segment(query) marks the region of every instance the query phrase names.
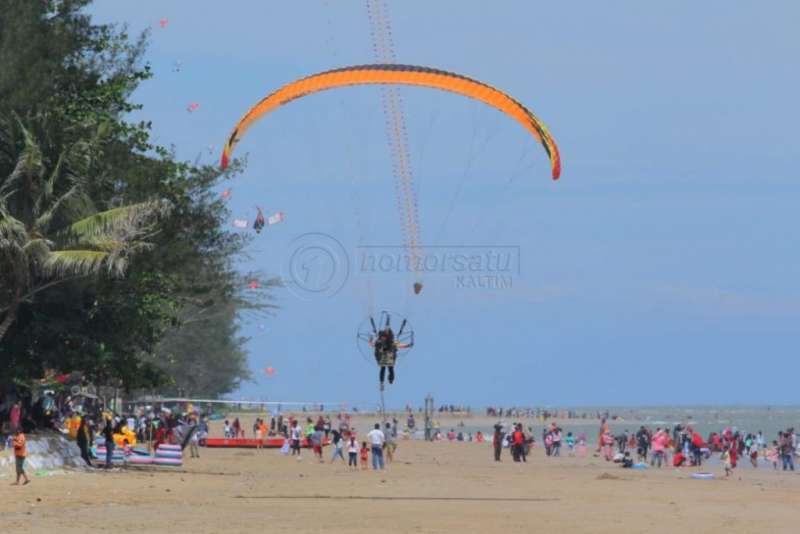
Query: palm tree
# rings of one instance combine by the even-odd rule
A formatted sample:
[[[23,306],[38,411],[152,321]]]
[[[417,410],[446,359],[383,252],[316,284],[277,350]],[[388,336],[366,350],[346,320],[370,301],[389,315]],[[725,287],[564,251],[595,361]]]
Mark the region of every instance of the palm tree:
[[[60,283],[82,277],[123,275],[132,257],[138,252],[152,247],[146,240],[154,234],[157,216],[166,210],[165,202],[151,201],[119,206],[103,211],[96,211],[85,187],[92,174],[99,152],[97,139],[78,141],[55,151],[57,155],[52,161],[44,155],[40,141],[17,120],[0,120],[0,169],[11,169],[10,174],[0,176],[0,343],[15,322],[21,304],[34,298],[36,294]]]

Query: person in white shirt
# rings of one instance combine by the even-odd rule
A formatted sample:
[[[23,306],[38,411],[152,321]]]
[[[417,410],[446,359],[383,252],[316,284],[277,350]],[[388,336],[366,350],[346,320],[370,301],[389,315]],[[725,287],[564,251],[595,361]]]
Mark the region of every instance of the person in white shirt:
[[[353,469],[357,469],[357,457],[359,450],[358,443],[354,435],[351,434],[349,438],[348,445],[348,466]]]
[[[380,428],[380,424],[376,423],[373,430],[370,431],[367,435],[371,443],[372,463],[374,470],[380,469],[384,469],[383,451],[383,447],[385,440],[385,436]]]
[[[297,423],[297,421],[292,421],[291,434],[291,444],[292,450],[291,455],[294,456],[296,455],[298,460],[301,460],[301,449],[302,431],[301,427]]]

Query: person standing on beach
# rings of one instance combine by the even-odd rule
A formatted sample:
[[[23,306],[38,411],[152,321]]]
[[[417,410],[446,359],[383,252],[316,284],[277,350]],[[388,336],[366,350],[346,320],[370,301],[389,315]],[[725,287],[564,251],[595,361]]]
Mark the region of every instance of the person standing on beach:
[[[20,428],[21,416],[22,416],[21,403],[17,401],[13,403],[13,404],[9,412],[9,417],[11,429],[12,433],[13,432]]]
[[[732,473],[734,467],[731,461],[730,454],[730,447],[726,447],[720,455],[720,459],[723,464],[725,471],[725,475],[727,479]]]
[[[81,417],[76,436],[76,441],[81,453],[81,457],[89,467],[93,467],[91,461],[89,453],[89,448],[91,444],[91,434],[86,417]]]
[[[380,424],[376,423],[373,429],[366,435],[370,440],[371,445],[372,463],[374,470],[380,469],[384,469],[383,446],[385,442],[385,436],[380,428]]]
[[[645,427],[641,426],[639,430],[636,434],[637,444],[637,452],[638,458],[640,462],[646,462],[647,460],[648,451],[650,447],[650,438],[649,433]]]
[[[598,435],[597,447],[596,452],[600,453],[603,446],[603,436],[610,431],[608,423],[606,418],[601,418],[601,426]]]
[[[24,485],[27,485],[30,481],[25,473],[24,466],[26,458],[26,438],[19,425],[14,429],[13,442],[13,446],[15,459],[16,473],[16,482],[11,485],[19,485],[20,478],[24,478]]]
[[[291,455],[293,456],[297,455],[297,460],[301,460],[301,447],[302,431],[296,420],[292,420],[291,424],[290,437],[292,450]]]
[[[105,425],[102,432],[105,440],[106,457],[105,466],[106,469],[111,469],[113,466],[113,452],[115,447],[115,443],[113,439],[113,421],[110,414],[105,415]]]
[[[384,448],[386,455],[386,462],[390,464],[393,460],[393,455],[396,450],[397,446],[396,435],[396,431],[389,422],[386,422],[384,434],[385,438]]]
[[[324,463],[323,452],[324,432],[321,428],[314,430],[311,436],[311,442],[314,455],[317,456],[320,463]]]
[[[552,456],[556,457],[560,456],[560,452],[562,437],[562,429],[554,424],[554,428],[551,432],[552,436]]]
[[[503,444],[503,440],[504,436],[502,430],[501,424],[496,424],[494,427],[494,432],[492,441],[494,452],[494,459],[497,463],[501,461],[501,456]]]
[[[793,462],[794,449],[792,441],[792,436],[788,431],[779,433],[779,447],[782,463],[782,470],[789,470],[794,471],[794,460]]]
[[[348,467],[353,469],[357,469],[358,465],[357,461],[358,459],[359,446],[355,436],[351,434],[348,439]]]

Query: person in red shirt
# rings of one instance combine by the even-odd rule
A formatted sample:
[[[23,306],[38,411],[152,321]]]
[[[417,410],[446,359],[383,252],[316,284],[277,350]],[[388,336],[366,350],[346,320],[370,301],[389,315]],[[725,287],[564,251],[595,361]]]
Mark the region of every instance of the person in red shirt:
[[[14,431],[13,444],[16,466],[16,482],[12,485],[19,485],[20,478],[24,478],[24,485],[26,485],[30,482],[24,470],[24,465],[26,457],[26,439],[24,434],[18,426]]]
[[[522,430],[521,425],[517,425],[515,430],[512,435],[513,458],[515,462],[519,462],[521,458],[521,460],[526,462],[525,447],[525,436]]]
[[[362,442],[362,446],[360,450],[360,461],[362,469],[368,469],[368,458],[369,450],[367,446],[367,441]]]

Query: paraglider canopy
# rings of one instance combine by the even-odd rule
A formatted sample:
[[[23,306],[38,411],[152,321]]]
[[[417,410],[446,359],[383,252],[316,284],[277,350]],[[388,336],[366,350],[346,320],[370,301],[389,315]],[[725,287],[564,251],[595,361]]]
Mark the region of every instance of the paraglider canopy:
[[[540,142],[550,159],[553,180],[560,178],[561,162],[557,145],[546,127],[532,112],[511,96],[482,82],[454,73],[422,66],[391,64],[376,64],[346,67],[312,75],[288,84],[262,99],[245,114],[235,126],[226,143],[221,158],[221,166],[223,170],[227,168],[235,146],[250,126],[257,120],[279,107],[295,100],[317,92],[354,85],[397,84],[435,88],[472,98],[494,107],[519,122]]]

